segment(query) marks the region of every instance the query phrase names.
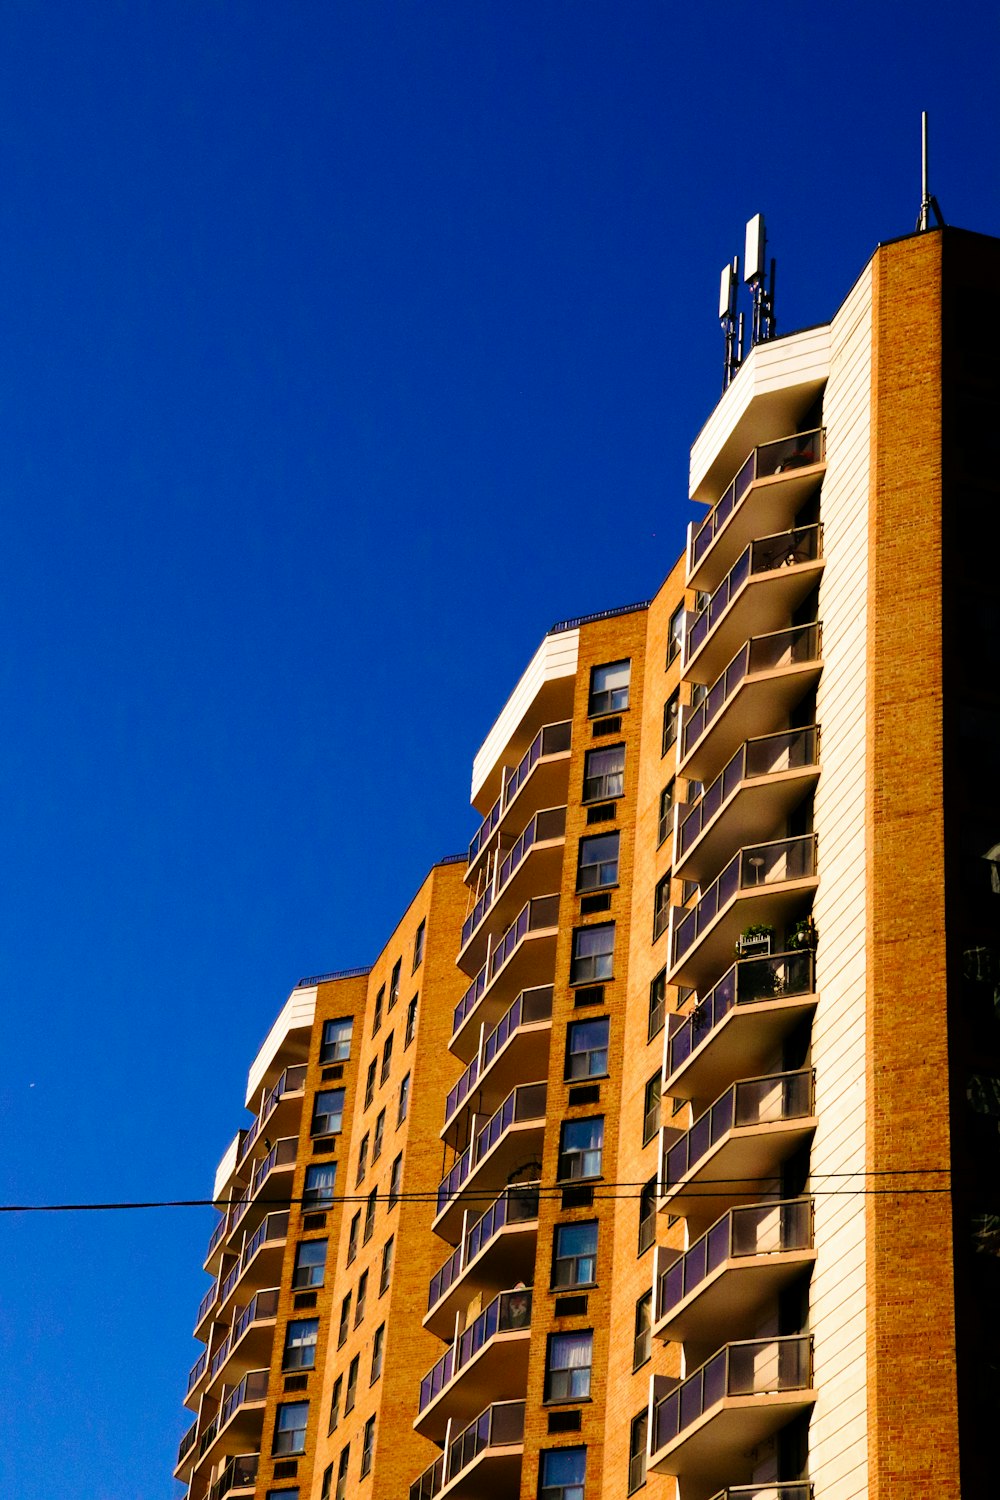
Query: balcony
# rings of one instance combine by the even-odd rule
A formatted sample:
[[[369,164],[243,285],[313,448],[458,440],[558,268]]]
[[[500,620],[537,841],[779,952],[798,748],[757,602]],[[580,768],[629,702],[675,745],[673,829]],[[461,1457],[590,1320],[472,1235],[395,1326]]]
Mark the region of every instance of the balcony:
[[[676,1099],[713,1099],[740,1074],[761,1069],[797,1022],[816,1007],[814,954],[809,950],[738,960],[686,1017],[671,1017],[672,1028],[666,1043],[663,1092]]]
[[[213,1353],[209,1369],[209,1388],[223,1375],[231,1384],[235,1376],[270,1359],[278,1307],[278,1289],[270,1288],[255,1293],[248,1304],[236,1313],[232,1327]]]
[[[273,1121],[280,1105],[290,1106],[292,1100],[299,1105],[304,1091],[307,1068],[306,1064],[299,1064],[285,1069],[265,1098],[256,1119],[243,1138],[237,1152],[237,1165],[241,1164],[266,1126]],[[286,1129],[290,1121],[281,1120],[282,1127]],[[286,1114],[291,1115],[292,1111],[288,1109]]]
[[[198,1424],[197,1419],[185,1433],[179,1444],[177,1459],[174,1471],[174,1477],[185,1482],[189,1476],[194,1463]]]
[[[217,1274],[221,1257],[221,1248],[229,1226],[228,1209],[220,1215],[220,1216],[211,1234],[204,1261],[204,1269],[212,1274]]]
[[[737,1082],[719,1097],[669,1149],[667,1135],[661,1131],[660,1210],[691,1217],[714,1219],[724,1208],[761,1197],[780,1171],[781,1164],[798,1143],[808,1137],[817,1125],[813,1110],[814,1087],[811,1068]]]
[[[694,879],[715,868],[736,845],[766,839],[787,817],[819,775],[819,726],[812,725],[758,737],[742,744],[725,767],[694,803],[679,805],[672,871],[677,878]]]
[[[231,1457],[227,1460],[220,1476],[212,1485],[208,1492],[208,1500],[224,1500],[228,1495],[241,1494],[253,1495],[255,1489],[260,1456],[257,1452]]]
[[[533,1182],[507,1187],[479,1219],[468,1227],[459,1245],[430,1282],[424,1326],[443,1338],[453,1329],[456,1311],[469,1302],[475,1290],[494,1289],[513,1279],[523,1281],[531,1277],[533,1271],[538,1223],[539,1183]]]
[[[215,1320],[228,1300],[238,1289],[245,1295],[280,1278],[283,1253],[287,1238],[289,1215],[287,1211],[269,1213],[245,1242],[241,1252],[228,1271],[210,1288],[199,1309],[195,1335],[207,1343],[210,1331],[210,1322]]]
[[[256,1439],[259,1448],[260,1429],[267,1395],[269,1372],[266,1368],[247,1372],[236,1386],[228,1390],[216,1415],[200,1438],[198,1463],[217,1461],[221,1454],[223,1436],[227,1442],[247,1443],[249,1439]]]
[[[741,932],[751,925],[778,926],[804,907],[818,884],[815,834],[809,834],[752,845],[738,851],[722,872],[689,909],[675,908],[668,982],[701,988],[727,965]]]
[[[455,1147],[467,1130],[466,1114],[474,1095],[478,1112],[486,1113],[497,1107],[519,1078],[547,1071],[550,1036],[553,988],[549,985],[523,991],[484,1041],[482,1047],[447,1096],[442,1139]]]
[[[516,912],[518,894],[526,877],[543,890],[559,885],[565,839],[566,806],[543,809],[534,814],[497,867],[494,878],[487,887],[463,925],[457,963],[469,974],[475,974],[487,955],[488,932],[485,923],[487,915],[491,917],[489,928],[495,931]]]
[[[775,1481],[752,1483],[748,1485],[730,1486],[716,1493],[711,1500],[814,1500],[814,1490],[811,1481]]]
[[[230,1215],[229,1239],[230,1243],[237,1228],[243,1223],[245,1232],[253,1228],[258,1221],[259,1211],[276,1202],[290,1201],[292,1180],[296,1163],[298,1140],[296,1136],[281,1139],[271,1146],[266,1156],[254,1164],[250,1182],[241,1197],[233,1205]],[[269,1198],[261,1201],[259,1197],[266,1183],[270,1183]]]
[[[678,1477],[684,1481],[683,1494],[695,1497],[710,1495],[726,1478],[750,1479],[754,1462],[753,1450],[815,1402],[817,1393],[812,1387],[812,1350],[809,1336],[799,1335],[774,1339],[733,1342],[727,1345],[652,1406],[649,1471]]]
[[[558,930],[559,895],[551,894],[529,900],[498,941],[481,969],[467,989],[454,1012],[452,1037],[448,1048],[468,1064],[478,1050],[480,1025],[491,1029],[501,1017],[519,990],[550,983],[553,977],[555,946]]]
[[[526,1386],[532,1303],[532,1288],[519,1288],[501,1292],[457,1339],[421,1382],[418,1414],[413,1428],[438,1443],[444,1437],[449,1419],[454,1424],[467,1423],[491,1401],[522,1398]]]
[[[529,1164],[537,1165],[540,1160],[544,1136],[547,1087],[545,1083],[532,1083],[516,1087],[487,1123],[482,1127],[439,1185],[433,1230],[451,1243],[455,1243],[460,1234],[464,1209],[490,1199],[509,1183],[512,1176]]]
[[[754,535],[777,532],[791,525],[800,507],[825,470],[825,429],[818,429],[808,433],[796,434],[755,448],[705,520],[690,529],[688,548],[687,587],[704,591],[714,590],[730,566]]]
[[[481,857],[490,846],[495,834],[502,834],[515,803],[522,817],[551,802],[566,791],[571,741],[571,721],[564,721],[542,727],[514,770],[507,775],[500,794],[469,845],[467,880],[473,876]]]
[[[222,1279],[221,1273],[212,1283],[201,1300],[196,1315],[194,1330],[194,1336],[207,1342],[207,1327],[209,1318],[220,1299]]]
[[[817,681],[821,671],[822,629],[818,622],[751,637],[744,643],[700,701],[682,710],[679,772],[688,779],[710,781],[744,741],[765,735],[786,718],[805,692]]]
[[[522,1400],[492,1404],[446,1445],[445,1453],[410,1486],[409,1500],[437,1500],[438,1496],[468,1497],[472,1500],[488,1495],[496,1500],[515,1500],[518,1493],[523,1447],[525,1404]]]
[[[747,546],[702,610],[690,619],[686,633],[682,674],[690,681],[710,683],[737,648],[752,635],[765,635],[784,627],[817,581],[823,567],[822,528],[817,524],[794,528],[756,539]]]
[[[208,1350],[204,1349],[201,1353],[189,1372],[186,1388],[185,1400],[184,1404],[190,1406],[191,1410],[196,1410],[201,1395],[196,1393],[192,1401],[192,1393],[196,1391],[202,1377],[205,1373],[208,1366]]]
[[[782,1289],[815,1260],[812,1202],[809,1198],[741,1206],[728,1212],[670,1264],[664,1265],[671,1253],[660,1248],[655,1279],[653,1336],[672,1341],[711,1341],[720,1328],[736,1338],[755,1331],[762,1308],[773,1302]]]

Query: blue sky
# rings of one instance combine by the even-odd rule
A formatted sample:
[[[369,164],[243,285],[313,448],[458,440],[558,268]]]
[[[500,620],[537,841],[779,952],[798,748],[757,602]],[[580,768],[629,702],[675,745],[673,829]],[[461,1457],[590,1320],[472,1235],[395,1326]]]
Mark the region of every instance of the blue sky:
[[[0,807],[6,874],[0,918],[0,990],[6,1047],[0,1090],[0,1199],[20,1202],[201,1196],[239,1119],[247,1063],[297,977],[371,959],[432,860],[463,847],[474,825],[466,800],[472,755],[541,635],[555,619],[649,596],[682,548],[687,448],[719,393],[718,275],[753,211],[764,210],[778,262],[778,331],[828,319],[879,240],[912,230],[919,203],[919,110],[931,110],[933,185],[948,221],[998,235],[998,12],[994,4],[844,6],[692,7],[607,0],[340,4],[21,0],[0,12]],[[210,1212],[192,1210],[0,1219],[0,1490],[26,1500],[169,1500]]]

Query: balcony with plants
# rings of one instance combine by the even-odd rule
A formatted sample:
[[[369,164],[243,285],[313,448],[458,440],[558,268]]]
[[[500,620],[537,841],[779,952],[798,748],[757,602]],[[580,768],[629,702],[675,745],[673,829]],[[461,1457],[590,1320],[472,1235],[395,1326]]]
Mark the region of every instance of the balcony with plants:
[[[522,1079],[547,1073],[551,1025],[553,986],[547,985],[522,991],[490,1032],[484,1035],[479,1050],[447,1095],[442,1139],[455,1148],[467,1140],[472,1114],[490,1114],[497,1108],[516,1083]]]
[[[492,946],[484,963],[462,996],[453,1014],[453,1032],[448,1048],[466,1064],[478,1053],[481,1027],[493,1029],[521,990],[552,984],[559,914],[559,894],[531,897]]]
[[[420,1383],[418,1414],[413,1425],[420,1434],[440,1443],[445,1436],[450,1421],[454,1430],[469,1423],[492,1402],[523,1399],[525,1394],[532,1313],[532,1288],[517,1287],[500,1292],[463,1332],[456,1334],[453,1342]]]
[[[539,1197],[539,1182],[533,1181],[506,1187],[481,1215],[470,1211],[460,1242],[430,1282],[424,1326],[443,1338],[454,1328],[455,1314],[479,1292],[495,1291],[512,1280],[525,1281],[532,1278],[537,1240]]]
[[[462,927],[458,964],[470,976],[477,973],[487,955],[491,937],[504,930],[532,890],[544,891],[559,887],[565,842],[566,806],[544,808],[533,814],[507,851],[498,851],[491,870],[483,872],[484,889]]]
[[[710,784],[745,741],[765,736],[774,730],[776,724],[787,722],[794,707],[818,679],[822,669],[822,627],[818,621],[751,636],[745,640],[708,689],[696,691],[691,703],[682,710],[678,771],[686,778]]]
[[[818,1394],[813,1387],[811,1339],[805,1334],[729,1343],[665,1394],[654,1393],[651,1411],[649,1471],[680,1478],[682,1494],[707,1496],[729,1481],[751,1480],[755,1449],[815,1403]]]
[[[669,983],[701,989],[721,973],[732,957],[741,932],[757,928],[771,929],[806,915],[818,883],[816,836],[812,833],[771,840],[739,849],[712,883],[703,889],[689,907],[672,910]]]
[[[825,429],[806,431],[755,447],[704,520],[689,528],[686,586],[704,592],[714,590],[752,538],[791,527],[804,502],[818,488],[825,470]]]
[[[653,1337],[686,1343],[689,1355],[691,1343],[717,1346],[719,1330],[724,1330],[727,1338],[741,1338],[757,1330],[762,1312],[792,1280],[804,1274],[815,1260],[812,1200],[807,1198],[742,1205],[724,1213],[682,1253],[658,1247],[654,1266]]]
[[[471,1143],[458,1158],[439,1185],[433,1227],[435,1233],[455,1245],[462,1234],[465,1211],[483,1209],[515,1175],[540,1161],[546,1122],[547,1086],[543,1081],[516,1086],[494,1115],[477,1128]]]
[[[768,839],[817,783],[820,769],[820,728],[813,724],[763,735],[742,743],[714,780],[688,802],[677,804],[672,866],[675,878],[698,880],[712,873],[736,846]]]
[[[813,1069],[806,1068],[738,1081],[729,1088],[677,1139],[676,1132],[661,1128],[659,1210],[709,1224],[723,1209],[759,1199],[777,1178],[784,1160],[815,1130]]]
[[[525,1401],[504,1401],[491,1404],[455,1436],[448,1439],[443,1453],[410,1487],[408,1500],[435,1500],[453,1497],[457,1500],[516,1500],[519,1493],[524,1434]]]

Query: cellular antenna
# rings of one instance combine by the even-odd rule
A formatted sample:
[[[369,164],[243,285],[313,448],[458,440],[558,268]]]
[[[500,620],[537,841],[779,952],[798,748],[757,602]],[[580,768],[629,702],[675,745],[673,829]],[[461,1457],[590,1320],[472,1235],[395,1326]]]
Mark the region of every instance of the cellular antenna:
[[[735,257],[722,270],[720,282],[719,317],[725,340],[725,355],[722,388],[724,393],[737,371],[742,357],[742,337],[736,332],[741,322],[737,313],[737,298],[739,283],[739,258]]]
[[[771,258],[769,277],[767,273],[766,247],[766,231],[763,215],[757,214],[747,222],[746,231],[744,264],[745,268],[744,279],[751,288],[752,304],[750,347],[774,337],[776,329],[774,308],[775,260]]]
[[[922,145],[922,194],[920,210],[916,226],[917,232],[924,232],[932,227],[930,217],[933,212],[938,227],[944,227],[945,222],[936,198],[929,192],[929,164],[928,119],[927,111],[923,111],[921,117]]]

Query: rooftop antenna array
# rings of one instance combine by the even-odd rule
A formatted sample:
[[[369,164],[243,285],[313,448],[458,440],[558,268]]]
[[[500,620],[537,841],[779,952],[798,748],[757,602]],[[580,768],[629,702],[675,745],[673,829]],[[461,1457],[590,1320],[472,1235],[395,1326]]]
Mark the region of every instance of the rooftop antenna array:
[[[916,226],[916,232],[924,232],[931,228],[931,216],[932,212],[939,227],[944,227],[945,222],[936,198],[929,192],[929,168],[928,117],[927,112],[923,111],[921,117],[922,151],[922,191],[921,204]]]
[[[752,300],[749,345],[745,347],[745,314],[737,309],[740,280],[738,255],[723,268],[720,285],[719,316],[725,339],[723,391],[727,389],[744,360],[744,347],[748,353],[756,344],[774,337],[776,329],[774,303],[776,264],[772,257],[768,268],[766,257],[766,232],[763,215],[757,214],[748,221],[746,228],[743,281],[749,286]]]

